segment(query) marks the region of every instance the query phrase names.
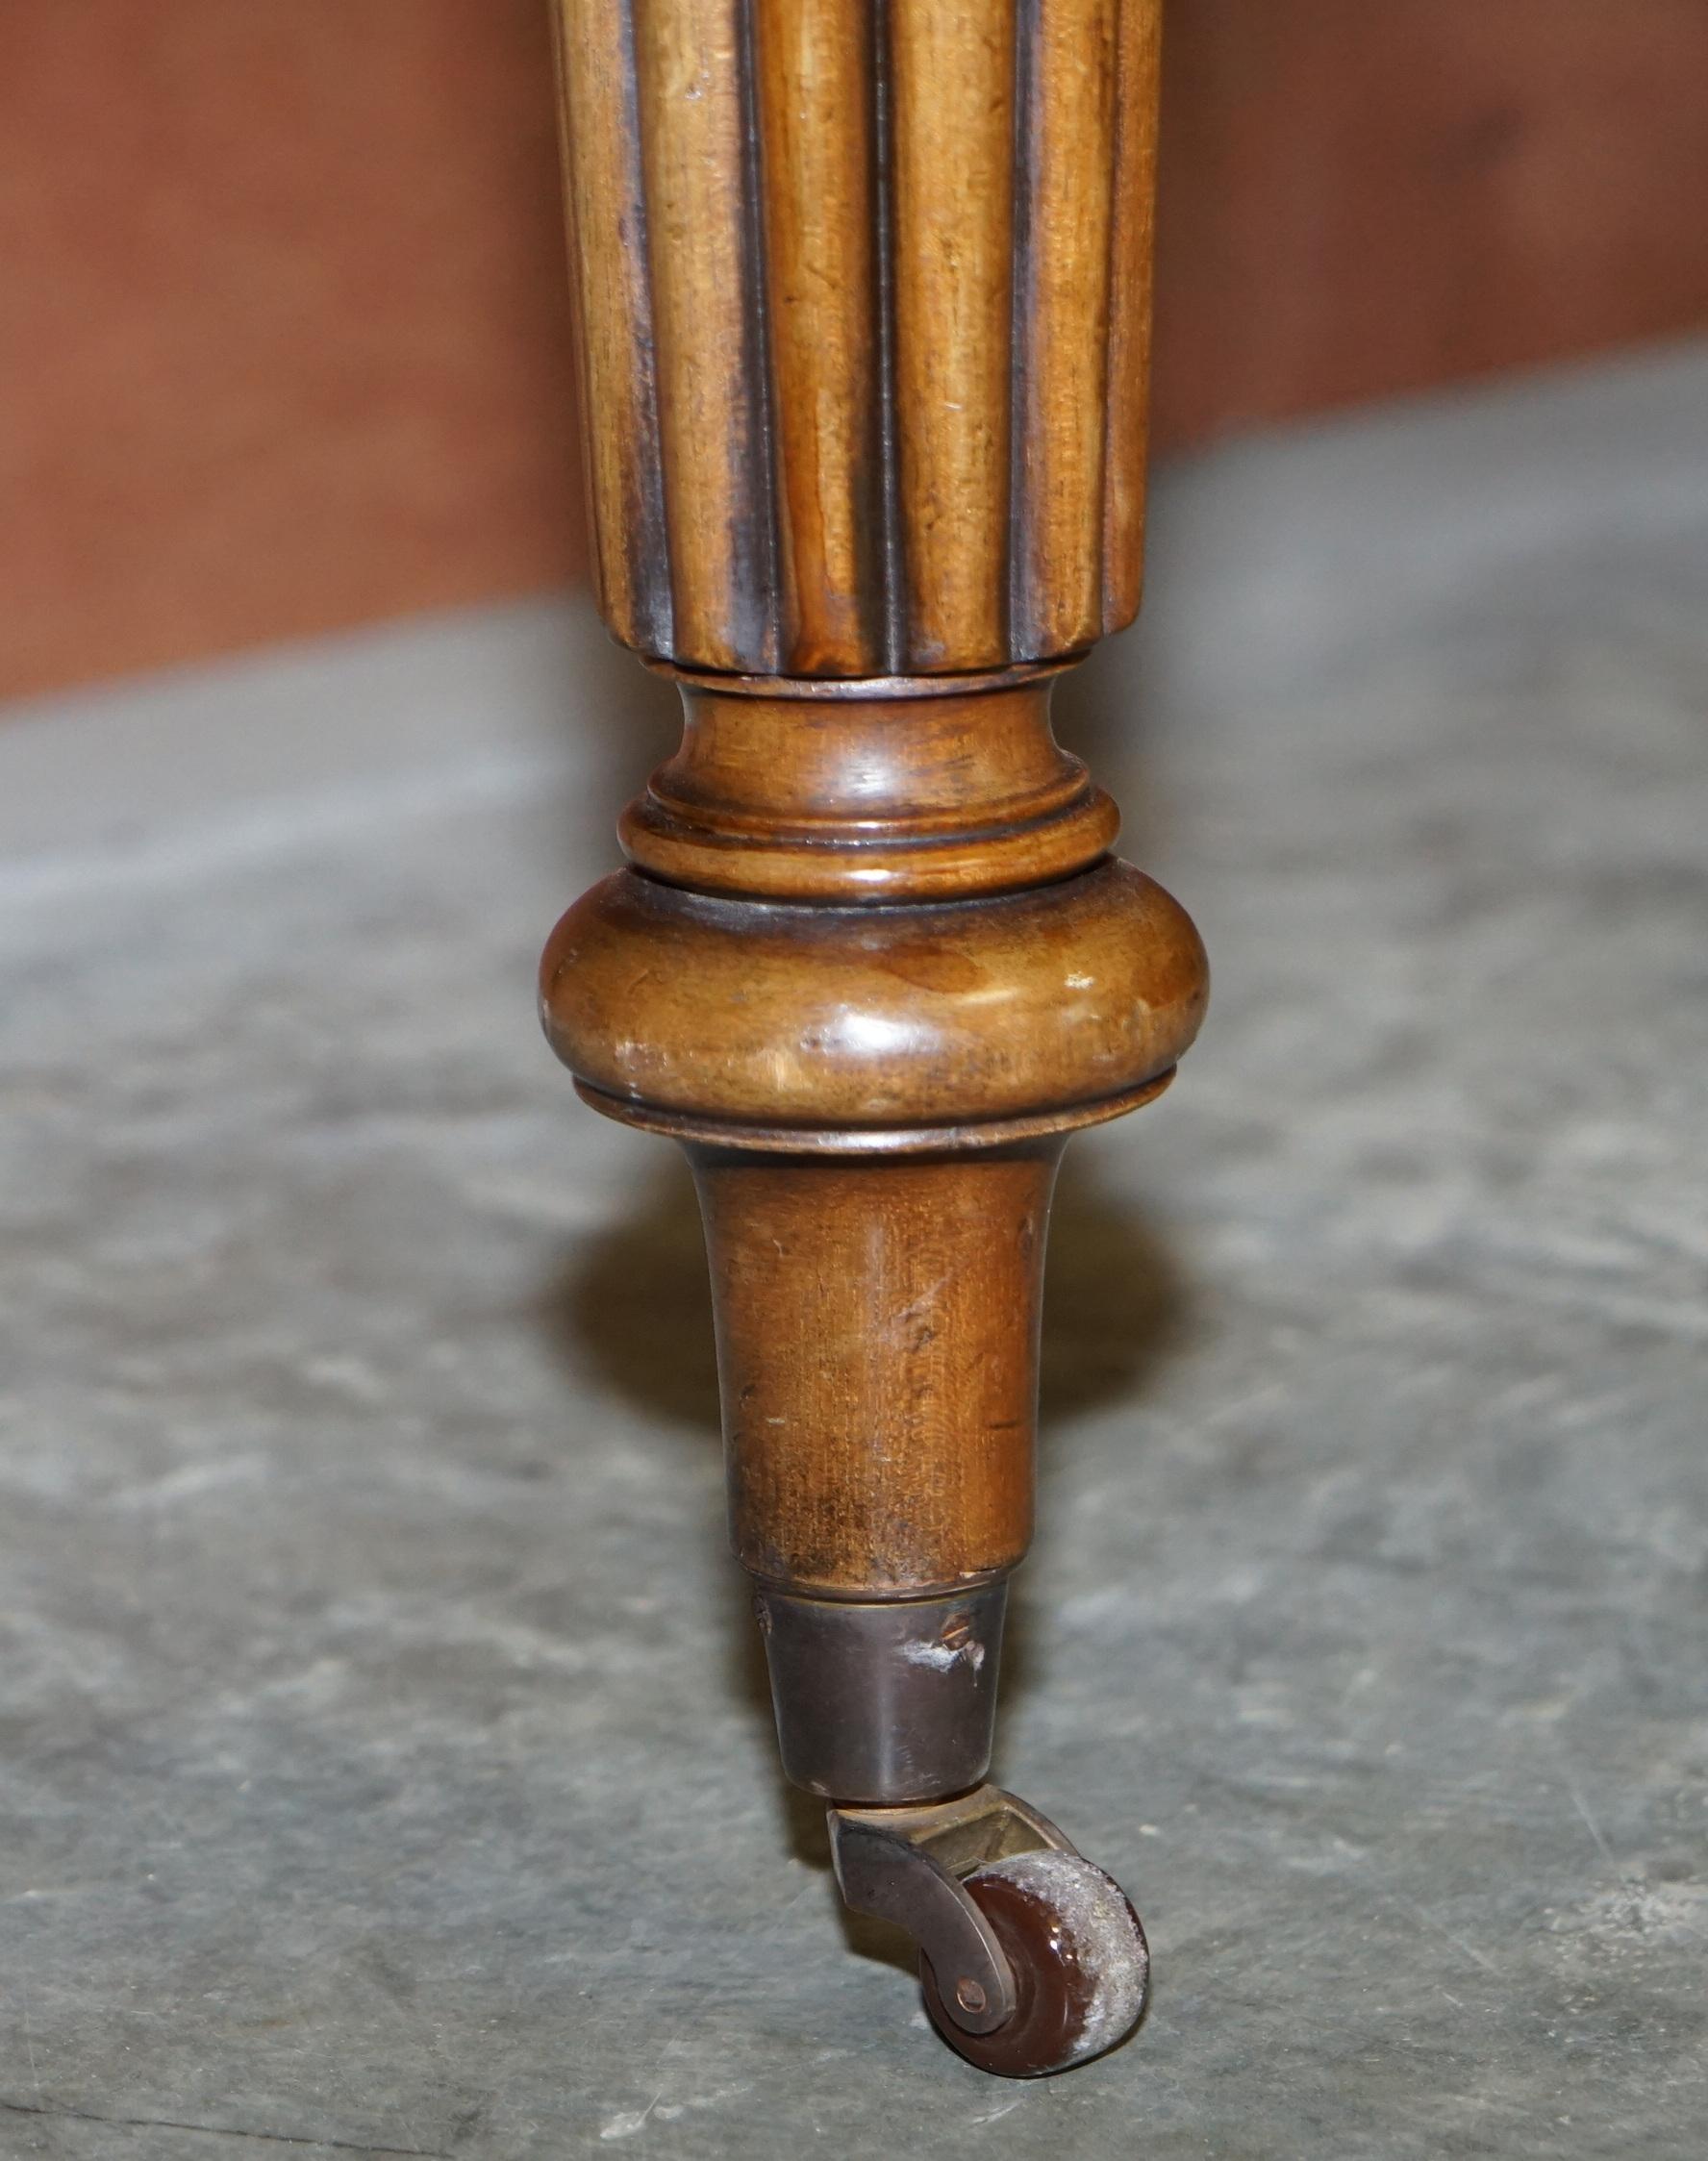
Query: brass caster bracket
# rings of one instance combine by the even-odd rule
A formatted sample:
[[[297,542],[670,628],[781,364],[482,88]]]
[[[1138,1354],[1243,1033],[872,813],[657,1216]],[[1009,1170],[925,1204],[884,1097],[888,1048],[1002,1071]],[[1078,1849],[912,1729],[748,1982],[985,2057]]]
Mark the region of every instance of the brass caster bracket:
[[[1040,1850],[1076,1856],[1076,1849],[1053,1823],[1018,1797],[988,1783],[953,1799],[924,1806],[873,1809],[830,1808],[827,1813],[835,1873],[848,1908],[901,1926],[915,1939],[934,1973],[943,1977],[942,2002],[950,2017],[969,2035],[991,2034],[1014,2016],[1017,2001],[1014,1971],[992,1926],[962,1880],[991,1862]]]

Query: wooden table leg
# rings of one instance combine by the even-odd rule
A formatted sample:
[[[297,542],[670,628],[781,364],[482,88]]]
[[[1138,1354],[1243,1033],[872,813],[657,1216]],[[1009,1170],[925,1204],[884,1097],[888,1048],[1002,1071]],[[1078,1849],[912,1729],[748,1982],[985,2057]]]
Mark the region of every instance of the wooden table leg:
[[[1120,1892],[1033,1810],[986,1785],[1005,1582],[1030,1539],[1040,1293],[1050,1190],[1066,1136],[1158,1093],[1198,1028],[1208,981],[1196,933],[1167,893],[1113,856],[1115,807],[1051,736],[1047,704],[1056,676],[1137,611],[1142,537],[1158,0],[558,0],[565,163],[600,607],[615,633],[682,686],[685,738],[621,825],[628,861],[559,923],[541,967],[545,1028],[595,1109],[684,1142],[694,1163],[712,1258],[735,1551],[755,1579],[788,1775],[830,1801],[844,1894],[917,1927],[938,2026],[972,2061],[1020,2075],[1063,2067],[1114,2044],[1143,2006],[1144,1939]]]

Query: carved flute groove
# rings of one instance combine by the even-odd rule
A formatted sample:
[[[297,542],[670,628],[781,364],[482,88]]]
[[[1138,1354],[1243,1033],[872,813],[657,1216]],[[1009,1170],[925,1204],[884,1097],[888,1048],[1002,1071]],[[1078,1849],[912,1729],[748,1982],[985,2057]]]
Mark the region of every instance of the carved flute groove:
[[[988,669],[1078,652],[1135,615],[1143,518],[1158,0],[890,0],[884,8],[814,0],[559,0],[557,13],[594,542],[601,605],[622,641],[690,668],[761,674],[858,676]]]

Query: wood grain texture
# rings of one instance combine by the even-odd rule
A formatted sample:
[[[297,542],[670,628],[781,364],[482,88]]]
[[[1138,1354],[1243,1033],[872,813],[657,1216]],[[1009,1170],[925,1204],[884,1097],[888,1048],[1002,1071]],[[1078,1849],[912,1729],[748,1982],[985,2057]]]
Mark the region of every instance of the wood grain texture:
[[[1049,1200],[1063,1143],[1057,1139],[963,1159],[879,1165],[828,1160],[804,1165],[702,1147],[691,1151],[713,1271],[733,1551],[749,1570],[799,1594],[894,1596],[942,1589],[1014,1567],[1032,1538],[1039,1326]]]
[[[1111,246],[1112,265],[1107,385],[1102,594],[1103,627],[1109,633],[1126,626],[1138,614],[1143,583],[1155,267],[1162,0],[1129,0],[1120,16],[1118,44]]]
[[[814,1596],[893,1599],[1002,1572],[1020,1558],[1030,1534],[1040,1298],[1048,1194],[1065,1137],[1159,1094],[1199,1029],[1209,986],[1203,948],[1189,917],[1155,883],[1106,854],[1113,813],[1047,728],[1049,675],[906,683],[685,684],[685,742],[623,823],[636,869],[609,876],[571,907],[547,942],[539,977],[542,1023],[588,1102],[611,1118],[685,1142],[695,1164],[712,1264],[734,1545],[744,1565],[770,1583]]]
[[[672,628],[669,586],[650,573],[665,552],[665,525],[653,325],[631,21],[624,12],[558,0],[553,14],[560,100],[566,220],[574,287],[583,298],[578,319],[580,414],[596,592],[601,613],[623,641],[653,649],[669,645]],[[613,235],[632,236],[628,245],[611,245]]]
[[[1108,862],[1075,878],[985,901],[863,909],[743,902],[684,892],[627,870],[612,874],[575,904],[556,929],[541,965],[541,1006],[547,1033],[562,1059],[619,1114],[625,1105],[743,1128],[852,1132],[962,1123],[973,1147],[978,1125],[1041,1116],[1069,1126],[1168,1071],[1196,1035],[1208,990],[1203,949],[1184,911],[1160,888],[1125,864]]]
[[[546,1035],[595,1109],[690,1146],[708,1227],[736,1553],[765,1582],[812,1598],[892,1600],[1002,1574],[1030,1539],[1040,1302],[1047,1197],[1065,1137],[1158,1094],[1197,1032],[1208,990],[1204,951],[1189,917],[1155,883],[1110,856],[1115,809],[1049,730],[1052,680],[1137,574],[1104,565],[1115,285],[1128,339],[1148,265],[1117,261],[1116,188],[1147,164],[1120,157],[1121,15],[1149,0],[565,0],[565,38],[590,22],[601,53],[620,54],[633,8],[634,113],[607,77],[601,132],[569,157],[588,382],[631,335],[640,268],[651,295],[664,555],[646,573],[671,592],[670,638],[651,658],[683,687],[684,741],[621,821],[631,867],[601,881],[562,917],[541,957],[539,1003]],[[590,422],[622,434],[611,465],[620,478],[653,451],[635,386]],[[600,550],[633,570],[632,536],[600,526]],[[644,203],[622,214],[620,177],[639,163]],[[1149,103],[1155,69],[1127,66],[1126,89]],[[607,617],[633,637],[634,604]]]
[[[1104,630],[1105,463],[1110,440],[1112,247],[1118,193],[1143,187],[1147,204],[1119,205],[1123,240],[1144,218],[1151,188],[1143,165],[1117,160],[1118,88],[1126,88],[1128,133],[1154,126],[1155,85],[1135,72],[1122,84],[1118,63],[1121,16],[1136,20],[1151,11],[1118,0],[1035,0],[1019,13],[1027,191],[1022,193],[1014,333],[1016,395],[1012,644],[1029,654],[1058,653],[1088,645]]]
[[[684,742],[620,821],[624,850],[640,868],[679,886],[755,898],[865,903],[950,899],[1037,885],[1091,867],[1114,844],[1119,822],[1111,799],[1056,741],[1047,716],[1052,678],[1045,674],[995,686],[964,676],[878,695],[885,687],[862,683],[866,696],[802,696],[797,685],[732,690],[708,677],[686,682]]]
[[[713,668],[769,669],[778,666],[776,548],[767,434],[763,274],[755,244],[759,207],[751,128],[748,21],[743,0],[633,0],[639,126],[645,188],[644,253],[652,289],[672,628],[668,650]],[[614,0],[571,0],[570,36],[622,11]],[[598,297],[584,286],[584,314],[590,340],[597,334]],[[614,237],[618,254],[638,250],[640,237],[629,228]],[[621,415],[593,414],[593,426],[620,425]],[[614,245],[609,231],[589,243],[602,253]]]
[[[754,0],[771,370],[775,388],[781,641],[786,673],[859,674],[885,650],[887,607],[877,188],[876,13],[834,0]]]
[[[1018,658],[1008,636],[1015,172],[1016,9],[988,0],[890,0],[890,64],[893,86],[893,253],[897,445],[906,588],[906,665],[913,669],[981,667]]]

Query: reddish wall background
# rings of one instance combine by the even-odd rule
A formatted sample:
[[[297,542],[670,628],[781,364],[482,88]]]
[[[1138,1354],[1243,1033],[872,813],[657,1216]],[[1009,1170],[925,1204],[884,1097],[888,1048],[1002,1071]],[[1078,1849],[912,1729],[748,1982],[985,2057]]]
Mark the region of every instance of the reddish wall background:
[[[0,13],[0,694],[416,610],[561,584],[582,567],[548,54],[540,0],[16,0]],[[1708,5],[1681,0],[1169,0],[1157,401],[1160,440],[1173,445],[1314,410],[1708,323]]]

